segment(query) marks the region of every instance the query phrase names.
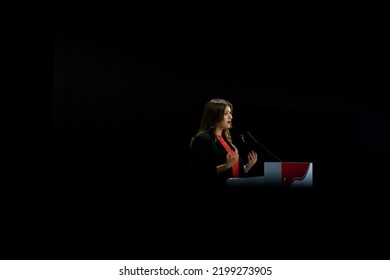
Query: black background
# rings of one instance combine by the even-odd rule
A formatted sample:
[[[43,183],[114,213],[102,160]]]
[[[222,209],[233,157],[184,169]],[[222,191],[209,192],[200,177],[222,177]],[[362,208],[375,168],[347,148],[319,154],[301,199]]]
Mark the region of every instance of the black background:
[[[18,137],[16,143],[22,143],[23,173],[19,203],[27,208],[12,222],[27,229],[29,234],[18,231],[20,250],[10,252],[11,258],[132,259],[215,259],[323,259],[363,259],[380,258],[377,248],[385,248],[388,241],[385,228],[387,175],[389,150],[389,111],[383,88],[384,75],[377,64],[379,56],[371,33],[341,22],[334,27],[316,20],[316,14],[302,22],[296,18],[281,23],[277,20],[261,22],[254,17],[241,16],[229,21],[217,16],[212,22],[183,14],[178,18],[163,17],[153,20],[124,20],[76,25],[60,24],[41,30],[24,41],[40,49],[29,69],[32,84],[40,93],[28,94],[22,107],[27,112],[38,112],[39,120],[33,117],[23,118],[22,137]],[[228,99],[234,105],[232,134],[240,150],[252,148],[258,151],[262,161],[273,161],[272,156],[252,143],[252,147],[243,146],[238,135],[249,130],[257,140],[284,161],[313,161],[314,189],[300,191],[251,189],[219,192],[201,187],[193,189],[188,170],[189,141],[198,128],[203,106],[210,98]],[[261,175],[262,166],[260,161],[252,175]],[[37,76],[33,69],[43,69]]]

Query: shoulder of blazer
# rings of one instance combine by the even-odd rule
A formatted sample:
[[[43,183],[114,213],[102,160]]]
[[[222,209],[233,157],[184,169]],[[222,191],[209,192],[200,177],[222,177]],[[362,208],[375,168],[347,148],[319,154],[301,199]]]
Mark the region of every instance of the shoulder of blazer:
[[[216,140],[212,138],[214,137],[208,132],[206,131],[204,132],[203,132],[196,137],[197,138],[202,139],[204,141],[214,141]]]

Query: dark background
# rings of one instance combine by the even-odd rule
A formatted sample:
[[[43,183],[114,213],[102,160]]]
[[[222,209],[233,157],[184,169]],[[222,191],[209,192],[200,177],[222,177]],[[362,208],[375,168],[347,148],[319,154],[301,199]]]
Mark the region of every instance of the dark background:
[[[385,164],[389,150],[386,144],[389,140],[386,125],[389,121],[388,104],[372,78],[364,59],[355,58],[354,51],[348,49],[353,43],[339,40],[339,47],[309,38],[296,38],[251,40],[246,33],[238,34],[232,44],[232,34],[175,34],[133,34],[131,29],[120,28],[95,31],[71,31],[57,30],[55,37],[53,74],[52,121],[53,136],[59,152],[69,158],[75,155],[79,158],[87,160],[88,164],[75,160],[86,171],[104,170],[108,178],[96,178],[108,180],[123,179],[134,173],[139,178],[146,178],[153,184],[165,175],[175,186],[178,180],[185,179],[188,157],[189,141],[198,128],[204,102],[216,97],[224,98],[234,103],[234,137],[249,130],[262,144],[285,161],[309,161],[315,163],[316,174],[315,184],[323,190],[363,181],[367,183],[382,176],[376,170]],[[110,174],[119,168],[132,169],[137,172]],[[259,151],[265,161],[276,160],[263,151]],[[283,40],[292,42],[283,45]],[[147,174],[154,174],[153,179]]]
[[[41,198],[21,218],[34,225],[33,237],[20,239],[24,247],[14,258],[34,258],[38,247],[43,258],[100,259],[162,259],[166,258],[237,259],[308,259],[379,258],[377,247],[386,247],[388,239],[385,228],[387,175],[389,150],[389,107],[383,87],[384,75],[377,66],[375,48],[362,42],[366,35],[344,25],[332,29],[328,26],[304,24],[300,25],[265,26],[255,22],[203,25],[195,21],[188,25],[182,25],[177,22],[147,24],[141,21],[107,25],[73,26],[59,25],[39,33],[26,42],[37,44],[43,57],[36,58],[44,81],[37,85],[42,94],[27,96],[25,107],[36,104],[41,122],[36,123],[34,118],[26,118],[25,136],[31,140],[26,164],[25,181],[38,187],[24,195],[28,201],[32,196]],[[248,130],[262,144],[284,161],[313,161],[314,188],[309,190],[275,190],[249,189],[221,192],[193,186],[188,168],[189,144],[191,138],[197,131],[204,103],[212,98],[225,98],[234,104],[232,137],[242,151],[251,148],[256,149],[263,161],[275,161],[271,155],[249,141],[250,147],[243,145],[238,136]],[[262,175],[261,161],[251,175]]]

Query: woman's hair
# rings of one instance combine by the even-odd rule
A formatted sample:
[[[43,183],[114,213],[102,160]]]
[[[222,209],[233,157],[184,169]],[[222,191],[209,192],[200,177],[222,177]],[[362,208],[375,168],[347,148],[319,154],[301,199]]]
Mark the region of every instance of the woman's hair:
[[[229,106],[231,110],[231,113],[233,113],[233,105],[225,99],[212,99],[206,103],[204,107],[202,119],[201,120],[199,129],[195,136],[192,138],[191,143],[192,144],[193,139],[200,134],[204,132],[208,132],[215,136],[215,129],[218,124],[224,119],[225,110],[226,106]],[[229,142],[232,143],[232,141],[229,129],[225,129],[222,133]]]

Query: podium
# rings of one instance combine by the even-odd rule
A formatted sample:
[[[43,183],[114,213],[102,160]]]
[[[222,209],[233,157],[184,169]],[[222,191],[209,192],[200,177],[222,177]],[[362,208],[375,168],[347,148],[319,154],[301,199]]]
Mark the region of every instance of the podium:
[[[257,176],[242,178],[229,178],[226,182],[228,187],[272,187],[305,188],[311,188],[313,185],[313,164],[310,162],[264,162],[264,176]]]

